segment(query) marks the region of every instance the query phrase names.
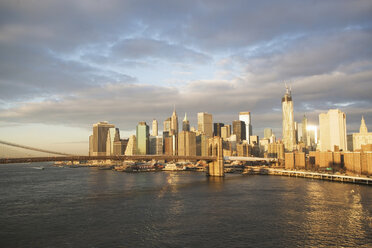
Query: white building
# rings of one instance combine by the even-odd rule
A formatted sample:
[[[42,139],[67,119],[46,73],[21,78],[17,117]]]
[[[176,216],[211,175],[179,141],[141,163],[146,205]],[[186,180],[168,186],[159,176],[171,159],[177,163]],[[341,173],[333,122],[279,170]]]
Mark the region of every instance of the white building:
[[[334,151],[334,146],[337,146],[344,151],[348,150],[347,149],[347,145],[346,124],[346,115],[338,109],[330,109],[327,113],[323,113],[319,114],[320,141],[320,145],[319,150],[322,151]]]
[[[282,113],[283,117],[282,130],[282,138],[284,146],[286,151],[291,151],[295,148],[296,142],[295,127],[294,122],[293,103],[290,90],[286,85],[286,93],[282,99]]]
[[[246,139],[249,145],[250,141],[250,136],[254,135],[252,133],[251,116],[250,112],[240,112],[239,115],[239,120],[244,122],[245,123],[246,133]]]
[[[360,128],[360,132],[358,133],[354,133],[352,134],[353,140],[353,147],[354,151],[358,149],[361,149],[361,145],[372,144],[372,132],[368,132],[368,128],[367,127],[363,115],[362,118]]]

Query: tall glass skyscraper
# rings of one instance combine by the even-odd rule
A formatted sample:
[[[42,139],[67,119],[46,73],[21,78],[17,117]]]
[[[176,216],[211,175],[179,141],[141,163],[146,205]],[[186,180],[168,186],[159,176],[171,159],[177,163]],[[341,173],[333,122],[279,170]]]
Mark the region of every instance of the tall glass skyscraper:
[[[139,123],[136,128],[137,149],[137,154],[141,155],[145,155],[149,153],[149,126],[145,123],[147,122],[139,122]]]
[[[282,101],[282,113],[283,117],[282,130],[282,138],[285,150],[288,151],[293,151],[295,147],[296,142],[295,135],[294,114],[293,111],[293,103],[290,90],[286,85],[286,94],[283,96]]]
[[[239,120],[244,122],[245,124],[245,136],[244,140],[246,140],[249,144],[250,142],[250,136],[254,135],[252,133],[251,116],[250,112],[240,112],[239,115]]]

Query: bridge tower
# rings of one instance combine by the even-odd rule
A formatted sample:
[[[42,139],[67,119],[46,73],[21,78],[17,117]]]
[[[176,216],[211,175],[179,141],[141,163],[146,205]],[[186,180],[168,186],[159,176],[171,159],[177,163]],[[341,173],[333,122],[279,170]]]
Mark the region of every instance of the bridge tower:
[[[222,138],[217,136],[214,137],[209,139],[208,150],[209,156],[215,156],[217,159],[214,161],[209,163],[209,167],[207,172],[207,176],[219,177],[223,177],[224,175],[224,159],[223,155]]]

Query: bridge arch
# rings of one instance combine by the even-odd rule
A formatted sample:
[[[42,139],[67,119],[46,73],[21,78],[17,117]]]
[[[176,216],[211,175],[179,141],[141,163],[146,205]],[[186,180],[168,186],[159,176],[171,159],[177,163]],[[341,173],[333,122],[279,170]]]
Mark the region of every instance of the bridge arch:
[[[224,175],[224,159],[223,155],[222,138],[217,136],[213,137],[208,140],[208,145],[210,154],[209,155],[217,158],[216,160],[210,163],[209,162],[209,167],[207,172],[207,176],[212,176],[223,177]]]

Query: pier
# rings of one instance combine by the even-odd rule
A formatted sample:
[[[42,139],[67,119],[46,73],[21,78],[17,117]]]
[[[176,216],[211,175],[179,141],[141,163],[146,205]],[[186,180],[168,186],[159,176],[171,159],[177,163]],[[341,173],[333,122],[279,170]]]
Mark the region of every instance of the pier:
[[[291,170],[279,169],[264,167],[253,167],[248,170],[244,170],[243,174],[249,174],[270,175],[283,176],[296,177],[300,177],[314,179],[332,181],[352,183],[361,184],[372,185],[372,178],[364,177],[351,176],[347,175],[342,175],[322,173],[306,171],[295,171]]]

